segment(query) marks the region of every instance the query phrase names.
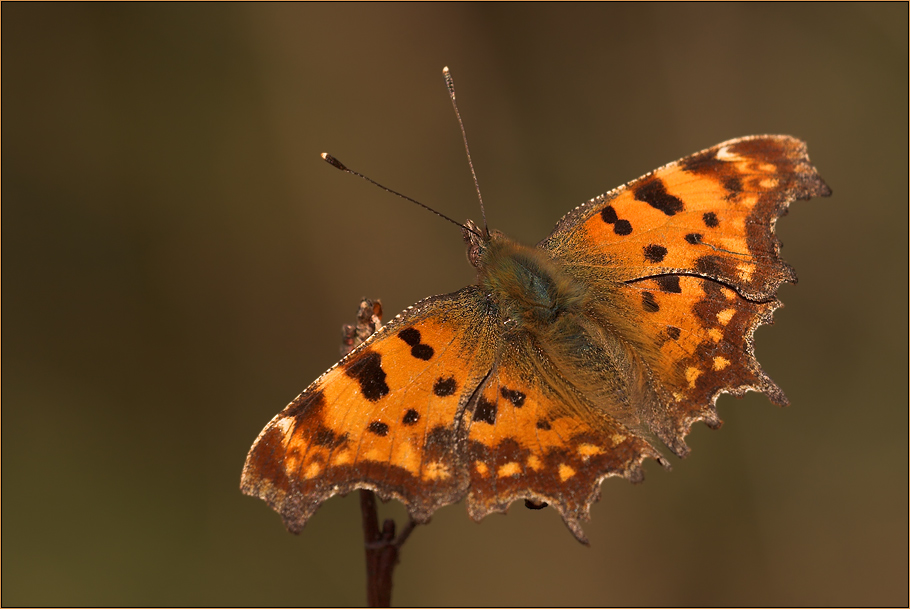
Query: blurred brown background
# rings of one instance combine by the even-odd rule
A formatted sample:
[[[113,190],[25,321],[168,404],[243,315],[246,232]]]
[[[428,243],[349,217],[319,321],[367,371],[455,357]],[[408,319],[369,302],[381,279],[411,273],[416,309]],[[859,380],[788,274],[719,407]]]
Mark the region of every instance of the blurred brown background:
[[[795,204],[778,231],[801,282],[780,289],[786,306],[756,335],[759,360],[793,402],[789,409],[774,408],[763,396],[721,397],[722,432],[697,425],[689,439],[693,454],[667,475],[651,462],[643,486],[609,479],[586,527],[592,547],[578,545],[552,509],[532,513],[520,505],[475,525],[460,505],[444,508],[405,545],[393,599],[398,604],[900,605],[908,603],[908,201],[908,5],[488,5],[2,4],[3,159],[3,307],[2,544],[4,605],[357,604],[365,600],[357,495],[327,501],[297,538],[263,502],[241,495],[237,487],[246,450],[267,421],[337,358],[340,325],[352,319],[361,296],[380,297],[389,317],[422,297],[454,290],[473,280],[457,228],[322,163],[321,151],[458,219],[480,215],[455,121],[440,73],[446,64],[453,72],[491,225],[525,242],[536,243],[571,207],[672,160],[735,136],[784,132],[804,138],[834,197]],[[389,504],[382,513],[402,516],[401,505]]]

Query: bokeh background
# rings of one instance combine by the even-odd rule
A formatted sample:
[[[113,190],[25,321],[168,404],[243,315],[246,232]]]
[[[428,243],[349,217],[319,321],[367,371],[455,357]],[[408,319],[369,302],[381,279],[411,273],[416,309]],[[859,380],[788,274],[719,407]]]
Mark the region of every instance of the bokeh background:
[[[458,219],[480,215],[441,71],[446,64],[453,72],[491,226],[534,244],[573,206],[672,160],[735,136],[782,132],[802,137],[835,196],[796,204],[777,230],[802,281],[779,290],[786,307],[756,334],[758,359],[793,402],[780,410],[759,395],[719,399],[723,431],[697,425],[688,439],[693,453],[666,474],[652,462],[642,486],[609,479],[586,527],[592,546],[578,545],[553,510],[530,512],[520,505],[475,525],[460,505],[444,508],[405,545],[392,601],[399,604],[604,605],[905,605],[908,601],[908,8],[906,4],[716,5],[4,4],[2,8],[2,266],[3,276],[2,545],[4,605],[211,605],[358,604],[364,602],[364,566],[357,495],[327,501],[299,537],[290,535],[263,502],[241,495],[237,487],[246,451],[268,419],[337,359],[340,325],[351,320],[362,295],[382,298],[388,317],[425,296],[453,291],[473,280],[457,228],[328,166],[317,155],[327,150],[349,165]],[[402,506],[389,503],[382,514],[402,518]]]

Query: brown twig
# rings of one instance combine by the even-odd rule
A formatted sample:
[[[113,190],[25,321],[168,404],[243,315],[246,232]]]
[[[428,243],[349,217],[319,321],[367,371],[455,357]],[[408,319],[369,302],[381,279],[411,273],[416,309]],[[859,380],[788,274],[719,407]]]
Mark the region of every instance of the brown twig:
[[[359,489],[367,572],[367,606],[372,607],[389,607],[391,602],[392,576],[399,559],[400,548],[417,524],[411,519],[396,539],[396,526],[394,520],[386,518],[380,531],[375,495],[371,490]]]

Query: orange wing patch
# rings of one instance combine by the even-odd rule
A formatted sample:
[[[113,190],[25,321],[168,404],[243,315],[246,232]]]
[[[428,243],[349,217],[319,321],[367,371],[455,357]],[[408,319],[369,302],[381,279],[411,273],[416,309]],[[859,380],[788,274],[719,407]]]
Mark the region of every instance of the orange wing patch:
[[[809,162],[804,143],[788,136],[756,136],[732,140],[670,164],[613,191],[589,201],[564,217],[541,246],[570,261],[573,252],[584,251],[587,258],[620,270],[622,279],[629,280],[665,273],[689,273],[731,284],[745,297],[756,300],[771,298],[781,282],[795,280],[793,269],[779,258],[779,245],[772,226],[793,200],[831,194]]]
[[[463,495],[467,482],[459,462],[454,459],[458,413],[493,364],[496,341],[475,288],[467,288],[453,295],[428,299],[396,318],[307,388],[266,427],[250,451],[241,482],[243,492],[263,498],[282,515],[289,530],[299,531],[321,502],[335,494],[343,494],[356,488],[370,488],[384,498],[395,497],[405,503],[416,520],[424,522],[436,508],[458,500]]]

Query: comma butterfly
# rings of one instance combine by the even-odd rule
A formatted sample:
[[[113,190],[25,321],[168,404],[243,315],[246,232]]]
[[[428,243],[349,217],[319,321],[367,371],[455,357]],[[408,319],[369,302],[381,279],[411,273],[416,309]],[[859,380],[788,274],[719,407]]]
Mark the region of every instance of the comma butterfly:
[[[467,511],[476,521],[523,498],[532,506],[553,505],[578,540],[587,543],[579,522],[587,519],[602,480],[613,475],[640,482],[645,457],[669,466],[656,447],[658,439],[680,458],[689,452],[684,439],[694,422],[720,427],[715,403],[720,393],[762,392],[777,405],[787,405],[786,397],[762,370],[754,356],[753,333],[760,324],[771,323],[779,284],[796,281],[795,271],[781,259],[773,225],[793,201],[832,194],[808,159],[805,143],[792,137],[766,135],[733,139],[670,164],[575,208],[536,246],[527,246],[468,221],[463,229],[469,261],[477,270],[477,283],[447,295],[430,297],[406,309],[312,383],[264,428],[249,452],[240,483],[244,493],[260,497],[281,514],[289,531],[299,532],[320,504],[331,496],[363,487],[403,502],[414,520],[425,523],[436,509],[466,498]]]

